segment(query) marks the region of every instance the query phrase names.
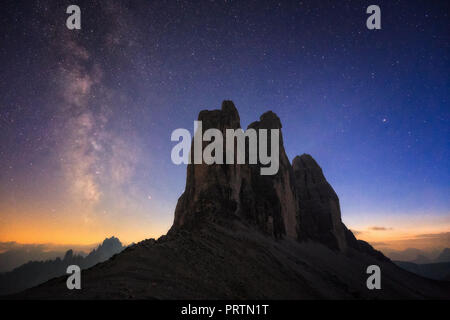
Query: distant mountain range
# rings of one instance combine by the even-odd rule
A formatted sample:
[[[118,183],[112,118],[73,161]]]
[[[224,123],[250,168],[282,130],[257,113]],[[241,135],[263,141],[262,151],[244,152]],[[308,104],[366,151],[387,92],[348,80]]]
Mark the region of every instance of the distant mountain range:
[[[445,248],[438,257],[437,256],[436,262],[450,262],[450,248]]]
[[[68,250],[62,259],[58,257],[56,259],[43,261],[31,261],[20,266],[9,272],[0,273],[0,295],[15,293],[42,283],[52,278],[66,274],[66,270],[69,265],[77,265],[82,269],[86,269],[106,260],[115,254],[119,253],[125,248],[117,237],[107,238],[95,249],[86,256],[73,254],[73,250]]]
[[[394,261],[397,265],[406,270],[430,279],[450,281],[450,262],[443,262],[423,264],[419,264],[410,262],[400,261]]]
[[[450,281],[450,248],[445,248],[435,259],[431,259],[419,253],[416,258],[412,261],[394,261],[397,265],[406,270],[430,279]]]
[[[0,253],[0,273],[8,272],[30,261],[41,261],[52,260],[58,257],[62,257],[68,249],[62,250],[48,250],[45,246],[41,245],[32,245],[23,245],[22,247],[16,248],[15,247],[9,248],[9,245],[4,251]]]
[[[392,260],[396,261],[400,261],[411,262],[417,264],[442,263],[440,262],[450,262],[450,248],[445,248],[441,251],[433,250],[433,252],[426,251],[414,248],[409,248],[402,251],[387,249],[382,249],[383,253],[387,256]]]

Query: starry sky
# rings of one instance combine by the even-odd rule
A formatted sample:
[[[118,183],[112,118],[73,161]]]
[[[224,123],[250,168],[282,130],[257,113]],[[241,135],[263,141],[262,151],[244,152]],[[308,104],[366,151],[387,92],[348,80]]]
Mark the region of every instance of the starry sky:
[[[113,234],[127,244],[163,234],[171,227],[176,202],[184,188],[186,167],[172,164],[170,154],[175,143],[170,141],[171,132],[179,127],[191,130],[200,110],[218,108],[224,99],[233,99],[239,111],[243,128],[266,111],[273,110],[281,118],[286,151],[291,161],[297,154],[310,153],[318,162],[340,198],[344,221],[360,238],[368,240],[376,246],[393,248],[450,246],[449,154],[450,52],[449,5],[447,1],[233,1],[38,1],[3,0],[1,4],[0,65],[0,242],[75,244],[96,243]],[[71,3],[81,7],[81,30],[68,30],[66,9]],[[381,9],[381,30],[368,30],[366,8],[377,3]]]

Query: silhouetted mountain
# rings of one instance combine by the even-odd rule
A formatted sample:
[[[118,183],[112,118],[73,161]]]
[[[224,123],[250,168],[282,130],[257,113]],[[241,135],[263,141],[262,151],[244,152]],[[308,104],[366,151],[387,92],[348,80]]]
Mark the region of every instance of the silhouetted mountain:
[[[323,175],[322,170],[313,158],[306,154],[296,157],[291,165],[285,152],[282,134],[280,130],[279,145],[279,171],[274,175],[261,175],[261,164],[249,165],[228,164],[220,165],[188,165],[186,188],[179,200],[175,212],[175,218],[171,231],[175,231],[184,225],[197,224],[198,215],[209,211],[212,216],[232,213],[255,226],[262,232],[277,238],[286,236],[300,240],[315,240],[333,249],[345,252],[349,247],[386,259],[382,254],[363,241],[358,241],[342,222],[338,197]],[[225,130],[241,128],[239,114],[232,101],[224,101],[221,110],[201,111],[198,118],[202,123],[204,132],[211,128],[219,128],[226,137]],[[258,121],[251,123],[248,128],[256,129],[281,129],[282,125],[277,115],[270,111],[263,114]],[[203,148],[208,144],[204,142]]]
[[[400,261],[394,261],[397,265],[406,270],[422,276],[428,278],[438,280],[444,280],[448,281],[450,277],[450,262],[419,264],[410,262]]]
[[[436,259],[436,262],[450,262],[450,248],[445,248]]]
[[[406,261],[410,262],[416,260],[418,256],[422,255],[426,256],[425,252],[421,250],[414,248],[408,248],[404,250],[394,250],[389,248],[385,248],[381,251],[392,260],[399,261]]]
[[[410,262],[412,262],[418,264],[424,264],[431,263],[431,259],[425,256],[425,255],[420,254],[416,257],[417,258]]]
[[[102,244],[88,254],[85,259],[86,263],[90,265],[107,260],[113,255],[118,253],[124,249],[124,247],[118,238],[114,237],[104,239]]]
[[[70,290],[66,288],[66,277],[57,278],[15,296],[15,298],[35,298],[90,299],[106,298],[211,299],[268,299],[335,298],[347,299],[388,298],[450,298],[450,287],[448,283],[429,280],[403,270],[367,243],[356,239],[342,222],[338,197],[324,176],[317,162],[309,155],[296,156],[291,166],[284,149],[282,133],[280,134],[279,169],[275,176],[260,175],[261,164],[188,164],[186,187],[177,204],[173,225],[168,234],[156,240],[150,239],[129,247],[119,254],[102,263],[82,272],[82,290]],[[217,128],[224,133],[227,128],[240,128],[239,115],[232,101],[224,101],[221,110],[201,111],[198,118],[203,122],[203,129]],[[273,112],[267,112],[248,127],[258,129],[281,129],[281,122]],[[382,290],[369,290],[366,285],[368,265],[378,265],[382,273]]]
[[[0,273],[12,271],[15,268],[29,261],[34,261],[55,259],[56,257],[64,255],[65,250],[60,251],[50,250],[45,250],[45,247],[41,245],[22,245],[16,244],[16,246],[13,245],[9,248],[0,254]]]
[[[409,262],[417,264],[429,264],[443,262],[450,262],[450,249],[448,248],[443,249],[440,250],[436,248],[426,250],[422,250],[414,248],[410,248],[403,250],[394,250],[386,248],[382,250],[384,254],[394,261]]]
[[[0,274],[0,295],[7,294],[21,291],[44,282],[52,278],[66,274],[67,267],[70,265],[78,265],[81,269],[85,269],[105,260],[125,249],[124,248],[118,238],[112,237],[104,240],[102,244],[92,251],[85,257],[78,255],[74,255],[73,250],[68,250],[62,259],[59,257],[53,260],[39,261],[31,261],[17,268],[10,272]]]

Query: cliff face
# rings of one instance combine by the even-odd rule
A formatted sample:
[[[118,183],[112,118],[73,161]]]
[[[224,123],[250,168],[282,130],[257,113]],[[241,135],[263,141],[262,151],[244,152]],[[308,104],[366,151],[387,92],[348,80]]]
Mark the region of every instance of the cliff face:
[[[342,224],[339,200],[333,189],[326,180],[320,167],[310,155],[297,156],[291,165],[285,152],[281,130],[282,126],[280,120],[276,114],[270,111],[263,114],[258,121],[253,122],[247,128],[260,129],[279,129],[279,171],[274,175],[260,175],[261,164],[232,164],[192,164],[188,164],[186,187],[184,194],[180,198],[176,207],[173,231],[182,226],[189,220],[203,215],[235,215],[256,226],[263,232],[277,238],[286,236],[300,240],[312,240],[320,242],[333,249],[345,251],[348,246],[356,247],[357,243],[350,231]],[[200,112],[198,120],[203,122],[203,131],[212,128],[220,129],[226,142],[226,129],[241,129],[239,115],[232,101],[223,101],[221,110],[205,111]],[[249,147],[246,143],[247,159]],[[203,148],[209,143],[203,143]]]
[[[189,163],[187,170],[187,178],[185,191],[179,200],[176,208],[173,231],[191,220],[196,220],[203,215],[235,215],[257,226],[260,230],[277,238],[284,236],[297,237],[298,215],[298,208],[293,171],[284,149],[282,135],[280,135],[279,150],[280,158],[278,174],[272,175],[260,175],[260,164],[237,164],[237,160],[232,164],[216,164],[210,165]],[[224,147],[226,144],[226,129],[236,129],[241,128],[239,115],[232,101],[224,101],[221,110],[201,111],[197,120],[202,121],[203,131],[212,128],[220,129],[224,137]],[[261,116],[260,121],[253,122],[249,127],[255,129],[281,129],[281,123],[278,117],[272,112],[267,112]],[[248,160],[248,142],[246,148],[246,157]],[[193,155],[194,142],[190,153]],[[226,154],[225,146],[224,148],[224,159]],[[203,148],[209,143],[205,142]]]
[[[301,239],[310,239],[321,242],[334,249],[345,250],[348,245],[345,233],[350,232],[341,221],[341,216],[339,200],[335,192],[324,176],[322,170],[315,160],[310,155],[304,154],[294,158],[293,164],[293,168],[295,176],[295,183],[298,199],[300,214],[299,235]]]

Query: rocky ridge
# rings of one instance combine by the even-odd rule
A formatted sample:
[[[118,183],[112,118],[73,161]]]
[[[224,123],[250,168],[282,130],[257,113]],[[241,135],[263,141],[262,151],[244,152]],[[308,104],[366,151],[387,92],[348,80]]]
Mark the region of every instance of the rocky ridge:
[[[299,299],[399,299],[450,298],[450,284],[426,279],[401,269],[367,243],[356,239],[342,222],[338,197],[324,176],[321,168],[311,156],[306,154],[296,157],[291,165],[284,149],[282,133],[280,135],[279,171],[273,176],[260,175],[260,164],[209,165],[203,164],[188,164],[187,169],[186,189],[177,202],[173,226],[167,234],[157,239],[148,239],[130,247],[106,261],[84,271],[82,277],[82,290],[66,290],[65,277],[57,278],[17,295],[12,298],[67,299]],[[220,110],[202,111],[197,118],[203,122],[203,129],[216,128],[222,130],[240,128],[239,114],[232,101],[224,101]],[[258,129],[282,129],[281,122],[276,114],[269,111],[247,127]],[[382,269],[382,290],[368,290],[366,268],[374,263]]]

